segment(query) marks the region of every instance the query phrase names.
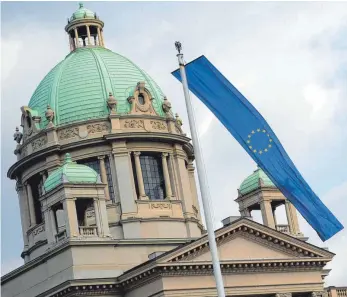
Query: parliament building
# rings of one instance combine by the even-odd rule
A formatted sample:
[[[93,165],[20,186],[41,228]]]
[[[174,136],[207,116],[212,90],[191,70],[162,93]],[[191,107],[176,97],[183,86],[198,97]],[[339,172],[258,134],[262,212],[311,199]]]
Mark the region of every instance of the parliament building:
[[[38,85],[27,106],[22,106],[14,136],[16,161],[8,170],[8,178],[16,181],[20,210],[23,244],[22,257],[24,262],[22,266],[3,276],[1,280],[3,297],[51,297],[94,296],[140,297],[217,296],[207,235],[202,219],[194,173],[194,150],[190,139],[186,136],[180,117],[172,111],[171,104],[164,92],[147,73],[128,59],[106,48],[104,37],[104,23],[98,15],[81,5],[68,20],[65,30],[69,38],[70,53],[48,73]],[[259,167],[241,183],[235,200],[239,207],[240,217],[227,217],[222,221],[223,225],[215,234],[225,289],[227,296],[290,297],[347,297],[347,288],[324,288],[324,279],[330,271],[324,268],[334,258],[334,253],[309,243],[300,230],[296,210]],[[276,223],[275,208],[284,204],[288,223],[284,225]],[[261,210],[263,224],[252,221],[252,210]]]

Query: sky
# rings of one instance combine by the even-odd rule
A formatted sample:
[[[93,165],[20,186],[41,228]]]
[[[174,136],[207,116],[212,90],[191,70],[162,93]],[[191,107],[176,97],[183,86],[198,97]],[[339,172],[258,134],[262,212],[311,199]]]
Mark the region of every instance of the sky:
[[[182,88],[180,84],[170,73],[178,67],[174,43],[178,39],[183,45],[183,51],[187,62],[203,54],[239,89],[258,110],[268,122],[303,176],[316,193],[342,223],[347,227],[347,159],[347,2],[85,2],[85,7],[95,11],[105,23],[104,36],[106,47],[127,57],[149,73],[162,89],[184,122],[183,129],[190,135]],[[18,200],[14,182],[6,178],[8,168],[15,162],[13,134],[16,126],[20,125],[20,106],[27,105],[36,87],[46,74],[69,53],[69,43],[64,29],[68,18],[78,7],[78,2],[2,2],[1,7],[1,209],[2,275],[23,264],[20,254],[23,248]],[[256,165],[237,142],[207,108],[192,96],[212,201],[215,228],[221,227],[221,220],[232,215],[238,215],[237,191],[242,181],[256,169]],[[347,286],[344,269],[347,265],[347,231],[343,230],[326,242],[322,242],[311,227],[299,216],[301,231],[309,238],[309,242],[328,249],[337,254],[327,268],[333,269],[325,280],[325,285]],[[278,215],[280,223],[285,223],[285,212],[280,208]]]

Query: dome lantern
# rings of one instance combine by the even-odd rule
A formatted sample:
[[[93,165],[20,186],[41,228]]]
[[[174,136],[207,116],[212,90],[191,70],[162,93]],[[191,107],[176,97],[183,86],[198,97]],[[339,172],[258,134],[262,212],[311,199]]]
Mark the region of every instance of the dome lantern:
[[[99,46],[104,47],[103,28],[104,24],[95,13],[88,9],[84,7],[83,3],[79,3],[79,9],[76,10],[68,20],[68,24],[66,25],[65,29],[69,36],[70,50],[73,51],[77,48],[84,47]]]

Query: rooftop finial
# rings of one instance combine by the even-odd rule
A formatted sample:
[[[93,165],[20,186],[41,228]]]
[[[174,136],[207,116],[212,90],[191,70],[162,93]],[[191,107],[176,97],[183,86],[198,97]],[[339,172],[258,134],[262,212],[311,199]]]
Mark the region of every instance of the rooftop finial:
[[[65,156],[64,164],[69,163],[73,162],[72,161],[70,153],[66,153]]]
[[[79,8],[83,8],[83,3],[81,2],[79,2]]]
[[[179,54],[181,53],[182,48],[182,44],[178,41],[175,42],[175,47]]]

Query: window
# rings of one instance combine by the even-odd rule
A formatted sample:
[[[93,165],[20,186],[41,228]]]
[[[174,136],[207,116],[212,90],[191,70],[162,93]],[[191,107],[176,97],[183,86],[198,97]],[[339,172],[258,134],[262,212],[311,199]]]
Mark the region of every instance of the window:
[[[41,204],[40,200],[39,200],[42,194],[42,187],[41,178],[40,174],[37,174],[30,178],[29,183],[31,188],[34,205],[34,207],[36,222],[37,224],[41,224],[43,222],[43,218],[41,210]]]
[[[144,186],[146,195],[152,200],[160,200],[165,198],[165,185],[162,167],[162,162],[160,154],[140,154],[140,161],[143,178]]]
[[[108,157],[106,157],[105,160],[105,164],[107,180],[110,197],[110,198],[113,202],[115,199],[114,189],[113,186],[112,175],[110,166],[110,162]],[[78,160],[77,163],[85,165],[93,169],[101,176],[100,169],[100,163],[98,159],[85,159],[83,160]]]
[[[145,99],[143,94],[141,92],[138,96],[138,102],[142,105],[146,104],[145,103]]]

